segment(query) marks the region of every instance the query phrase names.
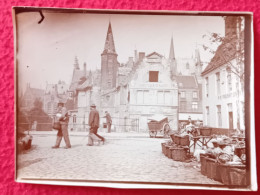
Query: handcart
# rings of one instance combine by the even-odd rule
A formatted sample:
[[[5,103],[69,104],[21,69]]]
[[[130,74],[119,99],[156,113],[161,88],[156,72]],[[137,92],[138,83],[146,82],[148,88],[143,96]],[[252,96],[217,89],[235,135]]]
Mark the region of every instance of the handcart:
[[[169,137],[170,128],[169,124],[168,119],[167,117],[163,118],[162,120],[158,121],[152,119],[148,119],[151,121],[149,123],[148,121],[149,133],[149,134],[151,138],[153,137],[155,138],[158,132],[163,133],[164,138],[165,137]]]

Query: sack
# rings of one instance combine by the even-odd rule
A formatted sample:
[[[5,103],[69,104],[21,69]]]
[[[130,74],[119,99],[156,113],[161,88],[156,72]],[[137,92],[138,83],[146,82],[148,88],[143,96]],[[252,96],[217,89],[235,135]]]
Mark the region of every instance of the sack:
[[[55,122],[54,121],[53,126],[52,128],[56,130],[61,130],[61,126],[60,122]]]

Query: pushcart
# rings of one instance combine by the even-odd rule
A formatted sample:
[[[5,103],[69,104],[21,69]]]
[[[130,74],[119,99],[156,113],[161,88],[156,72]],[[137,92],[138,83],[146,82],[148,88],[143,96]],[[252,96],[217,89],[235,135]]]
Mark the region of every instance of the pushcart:
[[[155,138],[158,132],[163,133],[164,138],[165,137],[169,137],[170,128],[169,124],[168,119],[167,117],[163,118],[162,120],[158,121],[152,119],[148,119],[151,121],[149,123],[148,121],[149,133],[149,134],[151,138],[153,137]]]

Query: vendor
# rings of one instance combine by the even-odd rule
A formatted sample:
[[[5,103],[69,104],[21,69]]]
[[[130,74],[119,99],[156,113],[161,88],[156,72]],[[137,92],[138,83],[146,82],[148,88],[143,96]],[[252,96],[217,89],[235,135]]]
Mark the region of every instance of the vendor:
[[[193,126],[192,122],[190,115],[188,119],[188,124],[186,125],[186,129],[191,129],[194,125]]]

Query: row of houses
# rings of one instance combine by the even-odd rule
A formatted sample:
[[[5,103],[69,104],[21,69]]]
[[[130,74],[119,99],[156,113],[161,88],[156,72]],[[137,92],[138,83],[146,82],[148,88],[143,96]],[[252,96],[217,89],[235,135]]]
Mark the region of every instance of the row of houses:
[[[85,62],[81,70],[77,57],[75,60],[72,79],[70,84],[68,85],[61,81],[57,84],[52,85],[47,84],[45,90],[41,91],[42,97],[44,104],[44,109],[50,116],[54,114],[55,107],[60,100],[66,101],[66,107],[70,110],[72,115],[69,129],[72,131],[85,131],[91,104],[96,104],[101,116],[105,116],[105,111],[108,111],[112,117],[114,128],[117,131],[148,131],[147,123],[150,119],[154,119],[160,117],[168,117],[169,122],[172,129],[177,130],[180,122],[185,121],[190,117],[194,120],[198,120],[203,121],[204,125],[220,128],[235,128],[244,129],[244,100],[243,79],[240,74],[243,70],[244,65],[238,53],[238,49],[243,47],[242,42],[237,40],[243,40],[243,31],[240,27],[242,22],[239,17],[233,17],[229,16],[225,18],[225,28],[226,32],[224,40],[217,50],[214,57],[204,70],[200,57],[199,49],[196,49],[194,57],[183,59],[175,58],[173,39],[170,42],[170,49],[168,58],[155,51],[147,55],[143,52],[134,51],[134,57],[129,57],[128,61],[124,63],[119,63],[117,59],[118,55],[116,51],[111,22],[109,22],[104,49],[101,55],[101,70],[88,71]],[[33,89],[28,85],[22,101],[22,106],[28,107],[33,97],[27,98],[28,94],[33,94]],[[100,124],[106,121],[103,117]]]

